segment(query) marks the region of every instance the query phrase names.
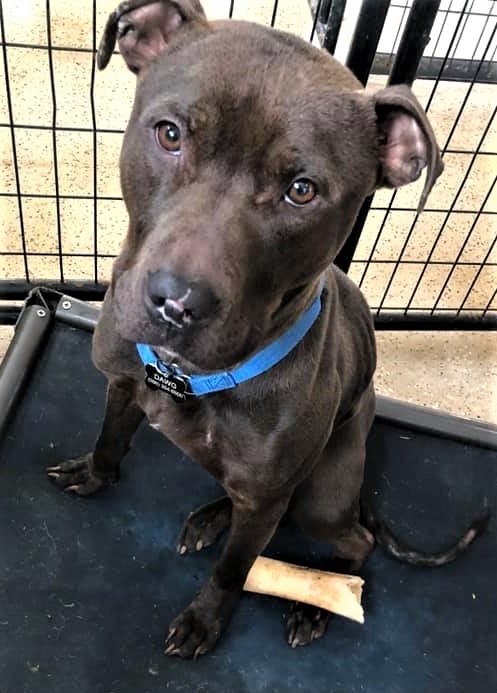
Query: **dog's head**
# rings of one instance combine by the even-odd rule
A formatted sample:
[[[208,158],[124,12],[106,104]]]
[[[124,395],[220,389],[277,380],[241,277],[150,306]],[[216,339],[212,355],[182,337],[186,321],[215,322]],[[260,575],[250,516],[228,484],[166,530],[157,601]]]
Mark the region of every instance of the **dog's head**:
[[[328,54],[295,37],[251,23],[229,21],[208,23],[197,0],[128,0],[110,16],[98,54],[99,68],[107,64],[117,39],[126,64],[138,77],[134,106],[126,132],[121,155],[121,183],[130,221],[128,236],[114,269],[112,289],[118,330],[124,338],[164,348],[200,370],[228,368],[260,348],[296,318],[316,292],[321,273],[335,257],[349,233],[364,198],[380,186],[398,187],[416,180],[426,165],[426,182],[420,203],[421,207],[442,168],[435,137],[420,104],[407,87],[392,87],[367,96],[351,73]]]

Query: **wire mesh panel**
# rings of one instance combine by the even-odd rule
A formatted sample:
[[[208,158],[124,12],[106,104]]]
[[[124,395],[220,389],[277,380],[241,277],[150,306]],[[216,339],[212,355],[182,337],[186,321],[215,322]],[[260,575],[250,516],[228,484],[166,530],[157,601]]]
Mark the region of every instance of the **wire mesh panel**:
[[[0,297],[22,297],[32,284],[47,283],[82,297],[100,296],[128,226],[118,178],[119,150],[134,91],[134,78],[117,59],[103,72],[96,72],[94,54],[104,23],[118,0],[5,0],[0,3],[1,56],[0,63],[0,215]],[[486,318],[497,311],[496,183],[497,151],[496,92],[497,5],[483,0],[447,0],[442,2],[414,84],[415,92],[427,108],[444,153],[446,171],[430,197],[427,209],[419,218],[414,211],[420,186],[376,194],[350,269],[379,316],[408,318],[413,315]],[[208,17],[247,19],[290,31],[327,47],[345,61],[361,3],[357,0],[203,0]],[[368,2],[374,9],[384,8],[385,22],[375,57],[376,41],[356,43],[355,55],[372,49],[373,71],[367,87],[383,86],[409,16],[411,2]]]
[[[49,279],[67,282],[87,279],[95,282],[106,274],[109,260],[117,250],[117,226],[125,230],[125,220],[116,173],[118,152],[124,121],[116,108],[109,119],[109,107],[117,91],[122,104],[131,100],[131,85],[118,85],[105,78],[94,83],[95,26],[103,23],[112,3],[97,14],[91,3],[23,2],[2,4],[3,69],[6,88],[5,112],[1,116],[0,134],[4,156],[1,204],[4,218],[9,221],[1,239],[2,275],[31,282]]]
[[[0,110],[0,149],[2,156],[0,175],[0,214],[3,221],[0,239],[0,278],[13,281],[3,289],[2,294],[20,296],[30,284],[49,281],[77,288],[75,282],[104,282],[109,279],[111,263],[126,232],[127,223],[118,180],[118,159],[122,136],[131,107],[135,80],[119,60],[113,60],[104,72],[96,73],[94,52],[107,18],[119,0],[10,0],[0,3],[2,53],[0,80],[2,94]],[[289,3],[274,0],[205,0],[203,4],[209,18],[249,19],[297,33],[307,39],[314,38],[316,21],[306,0]]]
[[[413,89],[427,110],[443,152],[445,172],[432,192],[423,215],[416,214],[416,204],[423,181],[395,192],[381,191],[376,194],[351,265],[350,273],[363,289],[377,315],[388,326],[396,320],[398,325],[420,324],[426,320],[435,325],[443,319],[445,326],[467,323],[476,325],[494,318],[497,304],[497,75],[495,71],[497,46],[497,4],[489,2],[450,0],[441,4]],[[383,86],[387,80],[379,74],[391,66],[412,3],[392,2],[389,10],[368,86]]]

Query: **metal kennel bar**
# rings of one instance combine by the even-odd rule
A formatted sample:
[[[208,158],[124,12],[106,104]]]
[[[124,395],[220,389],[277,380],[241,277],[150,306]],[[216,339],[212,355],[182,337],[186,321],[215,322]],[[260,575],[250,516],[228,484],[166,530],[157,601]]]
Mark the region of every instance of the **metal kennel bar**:
[[[491,206],[497,178],[497,159],[494,146],[484,149],[490,133],[496,125],[496,109],[486,115],[480,114],[478,143],[472,148],[451,146],[453,136],[457,132],[476,85],[492,83],[489,78],[497,49],[497,8],[492,7],[490,13],[484,16],[484,26],[471,55],[472,73],[463,84],[466,91],[442,148],[443,155],[462,155],[469,159],[459,184],[454,190],[452,198],[446,205],[430,207],[430,197],[427,212],[442,216],[431,247],[426,249],[424,256],[413,259],[409,257],[415,234],[426,217],[415,214],[415,203],[410,208],[398,203],[399,191],[394,191],[386,205],[375,204],[372,199],[366,201],[352,233],[337,260],[340,266],[351,273],[366,293],[369,274],[381,272],[386,279],[380,294],[369,300],[374,312],[376,326],[381,329],[424,329],[431,326],[435,329],[495,329],[497,325],[495,295],[497,282],[495,209]],[[400,41],[388,57],[388,84],[412,81],[416,74],[426,80],[426,85],[432,84],[425,108],[429,112],[439,96],[439,88],[449,81],[461,81],[460,72],[455,75],[453,65],[462,38],[472,27],[470,22],[481,15],[474,11],[474,1],[467,0],[457,14],[452,8],[453,3],[415,2],[409,3],[392,3],[390,7],[402,12],[404,27]],[[407,225],[405,240],[396,257],[383,257],[380,248],[393,217],[408,212],[414,216]],[[472,214],[472,222],[458,249],[454,248],[450,262],[437,259],[447,226],[459,217],[463,219]],[[464,195],[467,182],[473,177],[475,165],[483,156],[487,159],[490,175],[483,183],[478,206],[460,208],[459,199]],[[429,45],[428,36],[434,33],[432,50],[435,54],[450,14],[455,23],[448,33],[450,39],[443,58],[437,58],[439,68],[437,74],[428,74],[421,68],[423,49]],[[399,302],[390,297],[391,287],[406,268],[413,274],[411,291]],[[440,269],[440,280],[429,302],[420,303],[417,294],[426,282],[428,271]],[[481,233],[482,222],[488,228],[485,251],[479,258],[466,257],[466,251]],[[459,304],[448,301],[446,295],[456,282],[452,281],[461,270],[474,272],[468,276],[465,286],[456,286],[462,295]],[[365,234],[365,227],[371,219],[369,208],[380,219],[375,228]],[[361,253],[360,242],[368,234],[372,240],[367,254]],[[478,286],[479,301],[475,306],[473,294]],[[379,72],[375,57],[371,73]],[[489,101],[497,99],[496,91],[491,93]]]
[[[423,51],[440,5],[440,1],[414,0],[400,43],[397,54],[387,81],[388,85],[403,83],[412,84]],[[386,1],[380,5],[373,3],[364,3],[358,21],[347,60],[347,65],[362,83],[366,86],[371,70],[390,3]],[[364,202],[352,231],[336,260],[336,264],[347,273],[353,260],[362,231],[374,197],[370,196]],[[366,50],[366,56],[363,60],[361,36],[368,34],[369,44]]]
[[[494,311],[489,311],[488,306],[493,304],[492,292],[497,282],[497,264],[489,260],[495,245],[495,235],[491,240],[485,256],[479,263],[464,263],[475,269],[475,273],[459,305],[450,311],[436,311],[440,306],[442,297],[457,269],[464,264],[460,261],[478,223],[484,218],[488,219],[490,224],[494,223],[494,210],[486,211],[488,202],[495,189],[497,169],[494,165],[492,179],[479,207],[470,211],[475,215],[468,231],[448,270],[447,275],[436,292],[431,306],[423,307],[422,319],[428,322],[434,318],[440,326],[453,324],[459,326],[465,323],[469,329],[480,321],[483,327],[495,328],[496,315]],[[388,294],[400,268],[408,262],[405,255],[418,219],[417,213],[410,226],[399,254],[394,263],[388,263],[393,267],[388,280],[375,309],[377,322],[393,325],[395,313],[400,325],[409,323],[409,315],[415,301],[415,297],[429,267],[434,264],[434,254],[452,215],[468,214],[468,210],[457,209],[457,204],[473,171],[473,167],[481,152],[489,131],[495,126],[497,109],[493,108],[489,117],[481,122],[481,133],[476,147],[471,151],[461,150],[470,158],[459,185],[443,213],[443,218],[432,245],[424,259],[419,263],[419,274],[413,285],[411,293],[404,306],[393,308],[387,305]],[[474,88],[478,83],[480,71],[487,62],[487,58],[494,52],[497,38],[497,16],[493,15],[491,30],[474,73],[468,81],[463,100],[442,148],[443,155],[458,152],[450,148],[450,144]],[[473,1],[467,0],[457,19],[448,50],[433,84],[426,106],[428,113],[434,101],[441,81],[446,78],[445,68],[449,65],[450,57],[460,42],[462,33],[467,26]],[[475,308],[466,307],[466,303],[484,267],[491,271],[487,295],[490,299]],[[385,211],[383,220],[379,228],[377,239],[381,236],[389,215],[394,209],[398,191],[394,191]],[[376,243],[366,262],[358,285],[363,285],[365,276],[373,260]],[[484,154],[489,157],[494,156],[491,151]],[[415,314],[412,318],[417,321]]]
[[[346,3],[345,0],[333,0],[329,3],[329,9],[325,23],[326,28],[324,33],[322,46],[332,54],[334,54],[339,36],[340,28],[342,24],[344,16]],[[321,16],[324,18],[323,7],[321,11]]]
[[[373,310],[377,329],[497,329],[497,209],[495,205],[497,148],[495,143],[496,112],[483,107],[478,119],[477,136],[467,145],[461,132],[475,108],[474,100],[485,88],[495,104],[497,83],[497,5],[470,0],[363,0],[359,5],[351,0],[309,0],[310,20],[302,14],[302,35],[342,58],[367,87],[415,81],[414,90],[425,94],[424,108],[440,113],[439,103],[458,86],[462,91],[459,106],[440,140],[447,171],[461,168],[461,176],[449,195],[433,194],[423,215],[418,218],[414,194],[377,195],[364,204],[352,234],[336,260],[362,287]],[[110,0],[92,0],[90,16],[80,16],[84,28],[79,35],[60,35],[60,24],[68,5],[61,0],[45,0],[40,17],[42,28],[28,36],[9,4],[0,0],[1,73],[0,139],[6,173],[0,176],[0,207],[3,223],[0,239],[0,323],[12,323],[19,310],[14,302],[23,300],[39,284],[84,300],[101,301],[106,289],[112,259],[118,251],[116,239],[124,235],[124,226],[106,222],[112,211],[123,207],[118,188],[101,184],[107,173],[105,151],[117,144],[125,124],[102,116],[100,77],[96,75],[95,51],[106,14],[114,8]],[[89,78],[84,100],[89,106],[89,117],[82,122],[64,120],[64,113],[75,95],[66,95],[60,79],[61,70],[80,65]],[[49,108],[21,108],[16,92],[18,80],[23,80],[23,59],[28,65],[36,57],[41,82],[46,83],[50,101]],[[264,17],[243,16],[244,0],[227,0],[217,3],[226,17],[255,19],[286,30],[287,5],[277,0],[261,0]],[[86,143],[84,184],[67,186],[67,168],[78,167],[64,143],[80,136]],[[68,238],[69,211],[83,220],[77,241]],[[422,251],[412,253],[422,225],[428,227],[431,244],[424,242]],[[459,241],[447,251],[447,236],[456,229]],[[481,188],[470,204],[467,192],[475,187],[476,178]],[[399,292],[397,283],[406,274],[411,284]],[[394,244],[396,252],[384,248],[402,234],[403,242]],[[30,167],[40,171],[40,176],[27,180]],[[37,165],[38,150],[45,168]],[[33,227],[37,225],[38,237],[34,238]],[[114,237],[108,244],[109,227]]]
[[[390,4],[390,0],[379,0],[376,2],[364,2],[359,13],[347,59],[346,64],[364,86],[367,83],[385,21]]]

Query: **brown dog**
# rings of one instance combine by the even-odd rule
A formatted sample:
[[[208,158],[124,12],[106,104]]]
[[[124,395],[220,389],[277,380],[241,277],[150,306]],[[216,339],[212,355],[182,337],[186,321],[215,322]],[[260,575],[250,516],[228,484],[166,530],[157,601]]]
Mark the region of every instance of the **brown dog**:
[[[421,106],[407,87],[392,87],[367,96],[353,75],[327,54],[293,36],[250,23],[230,21],[208,23],[197,0],[129,0],[110,16],[97,58],[102,69],[108,63],[117,37],[124,60],[138,78],[135,101],[121,152],[121,182],[130,221],[127,238],[116,264],[94,339],[93,357],[109,381],[107,408],[102,432],[93,453],[48,470],[61,487],[86,495],[119,478],[119,465],[143,416],[224,485],[227,496],[190,515],[179,543],[180,554],[211,544],[228,525],[231,529],[222,555],[202,590],[171,626],[166,653],[189,657],[207,652],[219,638],[239,598],[248,570],[268,543],[286,510],[309,535],[334,545],[337,556],[350,562],[349,569],[359,569],[374,544],[372,533],[359,523],[359,495],[362,482],[366,440],[374,415],[375,342],[370,310],[357,287],[333,264],[365,197],[381,186],[396,187],[415,181],[426,165],[427,173],[420,208],[442,169],[437,143]],[[287,625],[290,644],[303,644],[324,633],[328,615],[296,606]],[[453,551],[431,559],[396,554],[422,562],[445,561],[473,539],[470,532]],[[151,345],[140,357],[136,343]],[[208,389],[199,395],[198,382]]]

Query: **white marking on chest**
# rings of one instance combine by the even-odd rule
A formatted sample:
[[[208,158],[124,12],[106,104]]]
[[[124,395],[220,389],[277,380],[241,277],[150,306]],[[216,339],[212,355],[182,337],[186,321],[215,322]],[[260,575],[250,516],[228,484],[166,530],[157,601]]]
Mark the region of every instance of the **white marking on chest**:
[[[207,431],[205,439],[205,443],[207,447],[211,447],[213,443],[213,431],[210,427]]]

